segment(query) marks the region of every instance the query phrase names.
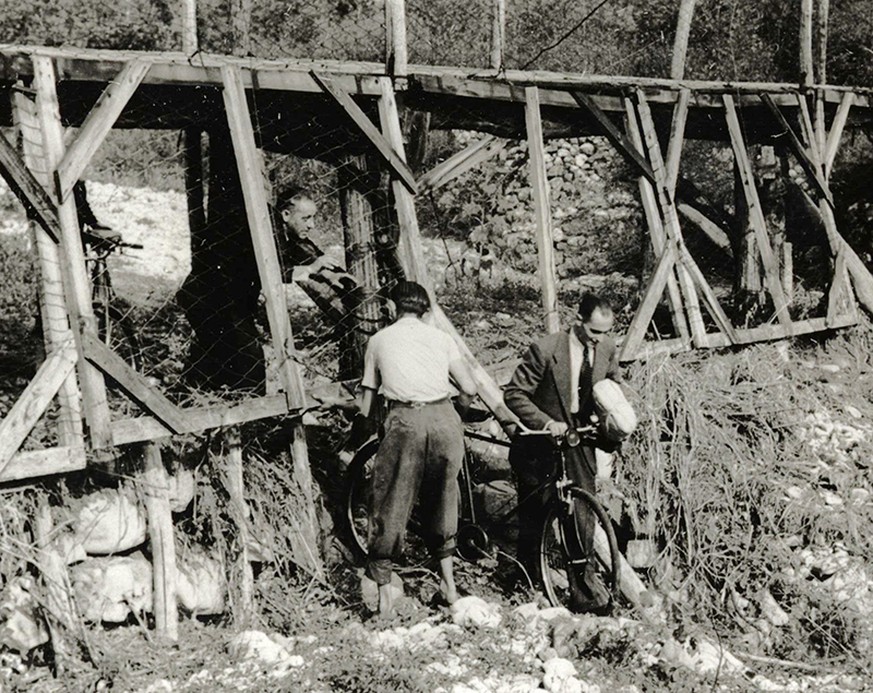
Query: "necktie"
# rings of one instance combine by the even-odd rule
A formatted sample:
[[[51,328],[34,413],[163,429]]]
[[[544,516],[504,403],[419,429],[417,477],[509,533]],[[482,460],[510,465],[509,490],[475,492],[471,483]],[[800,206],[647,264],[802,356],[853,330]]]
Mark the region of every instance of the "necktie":
[[[589,347],[586,343],[583,347],[582,363],[580,369],[578,395],[579,407],[579,416],[587,418],[589,401],[592,389],[592,370]]]

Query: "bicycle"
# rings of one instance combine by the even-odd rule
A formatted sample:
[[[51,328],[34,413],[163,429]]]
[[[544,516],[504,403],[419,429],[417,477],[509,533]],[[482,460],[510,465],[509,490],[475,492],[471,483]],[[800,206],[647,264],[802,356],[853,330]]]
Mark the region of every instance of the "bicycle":
[[[107,266],[107,259],[111,254],[127,249],[143,249],[141,244],[123,242],[120,235],[107,233],[105,227],[89,227],[83,233],[83,240],[86,250],[86,263],[91,281],[91,293],[92,307],[97,326],[98,338],[137,370],[142,370],[142,348],[136,330],[125,313],[118,307],[118,300],[112,286],[110,273]]]
[[[565,449],[584,443],[593,443],[596,432],[594,425],[570,430],[557,444],[557,472],[554,478],[544,482],[534,493],[540,493],[547,489],[551,497],[539,538],[539,579],[546,597],[553,606],[572,607],[573,596],[568,567],[577,572],[595,570],[613,601],[619,568],[619,554],[616,536],[609,515],[593,494],[573,484],[567,476],[565,465]],[[459,524],[457,538],[458,556],[472,562],[492,555],[494,547],[488,529],[506,525],[518,512],[518,501],[490,520],[477,511],[474,494],[476,464],[467,443],[459,477]],[[362,556],[366,556],[370,475],[379,440],[371,437],[356,453],[347,468],[346,518],[355,547]],[[586,549],[578,534],[576,520],[576,505],[581,503],[594,519],[593,540],[590,551]],[[466,440],[479,440],[509,447],[509,443],[478,432],[465,425],[464,435]],[[419,525],[414,510],[409,529],[415,533]],[[547,435],[546,431],[534,431],[523,429],[521,435]]]

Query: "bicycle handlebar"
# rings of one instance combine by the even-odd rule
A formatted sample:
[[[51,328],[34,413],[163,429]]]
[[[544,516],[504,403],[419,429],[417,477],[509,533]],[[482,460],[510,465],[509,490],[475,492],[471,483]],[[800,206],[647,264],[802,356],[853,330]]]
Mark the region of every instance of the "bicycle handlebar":
[[[594,435],[597,431],[596,425],[592,424],[591,425],[576,427],[569,427],[565,433],[559,437],[566,438],[571,434],[578,436]],[[546,429],[531,429],[527,427],[519,421],[518,423],[519,431],[519,435],[527,436],[546,435],[553,435]]]

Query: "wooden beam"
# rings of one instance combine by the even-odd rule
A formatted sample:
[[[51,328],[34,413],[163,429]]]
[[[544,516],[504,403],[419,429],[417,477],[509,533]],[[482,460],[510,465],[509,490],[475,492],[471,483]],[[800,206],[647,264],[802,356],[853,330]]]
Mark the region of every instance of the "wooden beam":
[[[137,59],[127,63],[115,80],[110,82],[80,127],[77,137],[69,147],[57,168],[56,177],[58,192],[58,198],[61,202],[65,201],[102,143],[142,81],[150,66],[149,62],[144,59]]]
[[[386,0],[385,4],[386,16],[386,74],[396,77],[406,77],[408,69],[408,57],[405,0]]]
[[[791,321],[787,300],[784,293],[778,263],[771,246],[765,218],[758,194],[751,163],[749,159],[734,101],[731,95],[725,93],[723,97],[725,104],[725,112],[732,145],[749,210],[750,219],[764,267],[767,285],[774,303],[777,318],[781,324],[788,325]]]
[[[656,184],[656,178],[651,166],[638,149],[630,142],[625,137],[612,122],[606,114],[595,102],[590,96],[575,91],[570,93],[578,105],[592,115],[600,126],[604,134],[618,151],[631,165],[636,167],[651,183]]]
[[[526,100],[525,111],[529,158],[529,169],[534,207],[536,242],[538,254],[538,265],[545,326],[548,333],[555,333],[561,330],[560,318],[557,295],[557,284],[548,182],[545,164],[545,155],[537,87],[527,87],[525,91]]]
[[[659,258],[664,251],[666,243],[666,236],[655,190],[651,180],[640,174],[638,181],[643,207],[655,256]],[[674,266],[667,279],[667,294],[670,312],[676,336],[690,344],[690,335],[677,277],[677,271]],[[633,146],[638,151],[642,151],[644,146],[634,106],[630,98],[625,98],[625,122],[628,135]]]
[[[185,413],[169,400],[143,376],[132,368],[119,356],[93,335],[83,334],[82,339],[85,349],[85,357],[104,373],[114,380],[133,400],[159,420],[173,432],[178,433],[186,428]]]
[[[254,132],[239,68],[227,66],[222,69],[225,87],[223,92],[226,112],[234,149],[262,291],[264,295],[273,348],[279,363],[279,375],[290,409],[302,409],[305,405],[305,392],[301,373],[294,357],[295,348],[282,281],[282,276],[272,226],[272,220],[265,188],[266,177],[261,156],[256,145]]]
[[[646,332],[669,279],[672,275],[677,256],[675,243],[669,241],[659,256],[655,270],[650,279],[642,301],[635,313],[622,343],[620,359],[625,361],[634,359],[637,351],[644,340]]]
[[[75,202],[71,197],[57,206],[62,240],[60,245],[65,302],[70,325],[77,327],[72,332],[78,353],[77,361],[84,413],[90,437],[91,446],[98,449],[109,446],[111,441],[110,416],[102,374],[86,360],[81,334],[89,334],[96,337],[97,328],[92,306],[90,279],[87,270]],[[36,112],[43,138],[43,149],[47,171],[53,174],[62,160],[65,151],[64,134],[56,88],[56,77],[52,59],[42,56],[33,56],[34,84],[36,91]]]
[[[431,170],[419,177],[417,183],[420,191],[435,190],[478,166],[493,157],[504,148],[504,142],[493,136],[487,135],[471,144],[435,166]]]
[[[234,599],[233,615],[235,624],[242,627],[251,625],[256,614],[254,577],[249,555],[249,547],[251,543],[250,510],[246,501],[243,471],[245,464],[239,427],[230,427],[224,431],[224,449],[222,470],[223,484],[228,495],[231,520],[236,526],[237,551],[236,563],[233,567],[233,573],[236,577],[234,586],[238,591],[238,601]]]
[[[0,173],[6,181],[15,195],[53,242],[58,243],[61,235],[56,206],[49,196],[45,189],[35,178],[4,134],[0,131]]]
[[[173,521],[169,493],[169,478],[163,463],[161,450],[158,444],[152,442],[145,445],[143,451],[144,469],[140,476],[139,482],[146,509],[150,549],[152,556],[153,584],[153,610],[157,635],[173,642],[178,641],[177,568]]]
[[[416,194],[417,187],[414,175],[407,165],[404,158],[398,155],[396,148],[389,143],[363,111],[354,101],[349,94],[334,85],[329,77],[313,71],[311,76],[324,92],[330,95],[372,143],[381,157],[393,172],[403,183],[410,193]]]
[[[710,313],[723,333],[727,336],[729,343],[736,343],[736,331],[720,304],[711,287],[685,245],[679,247],[679,261],[685,268],[700,291]]]
[[[674,109],[665,163],[666,184],[671,198],[675,198],[675,194],[684,139],[685,128],[688,112],[688,108],[691,92],[687,89],[682,89]]]
[[[841,314],[847,312],[842,309],[841,303],[845,302],[852,308],[855,304],[851,282],[847,268],[845,247],[837,254],[834,265],[834,276],[828,294],[827,322],[830,326]]]
[[[813,42],[813,4],[814,0],[801,0],[799,32],[799,46],[800,84],[805,87],[811,87],[814,81]]]
[[[833,198],[826,182],[819,173],[819,166],[813,153],[811,154],[812,149],[807,150],[782,113],[768,94],[762,94],[761,98],[780,124],[788,138],[789,143],[799,162],[820,194],[827,200],[829,204],[833,205]],[[811,147],[815,147],[814,139]],[[728,94],[724,98],[730,98]]]
[[[841,141],[842,135],[848,118],[849,112],[854,102],[854,95],[851,93],[847,93],[843,97],[839,105],[829,132],[826,141],[823,158],[825,180],[829,179]]]
[[[44,413],[66,378],[72,372],[78,354],[71,342],[49,354],[23,392],[15,402],[9,412],[0,422],[0,475],[16,453],[35,425]]]
[[[677,206],[678,212],[690,221],[696,226],[717,246],[723,250],[732,257],[733,253],[728,234],[716,223],[710,219],[695,207],[686,203],[680,202]]]
[[[297,411],[289,412],[285,395],[279,394],[247,400],[236,404],[184,409],[184,427],[180,432],[195,433],[217,428],[239,424],[266,418],[282,418],[291,415],[298,416],[303,412]],[[156,418],[149,416],[144,416],[116,421],[112,423],[113,444],[119,446],[172,436],[173,432]]]
[[[684,78],[688,42],[692,23],[692,19],[696,0],[680,0],[676,29],[671,60],[670,78],[680,80]]]
[[[506,0],[492,0],[492,23],[490,65],[492,69],[498,71],[503,68],[503,59],[505,46],[506,24]]]
[[[6,483],[31,480],[46,476],[68,473],[85,469],[87,464],[84,446],[62,446],[30,451],[21,451],[15,454],[6,466],[0,472],[0,483]]]
[[[40,267],[39,304],[45,350],[47,354],[74,340],[66,310],[62,272],[63,263],[60,246],[39,225],[33,225],[33,235]],[[25,163],[43,189],[47,190],[51,183],[51,176],[44,151],[43,138],[37,115],[35,99],[30,95],[17,90],[13,95],[13,119],[19,131]],[[59,406],[57,420],[58,443],[63,446],[81,447],[85,445],[82,416],[82,400],[75,372],[71,372],[61,385],[58,395]],[[52,209],[57,211],[52,200]]]
[[[653,119],[645,95],[642,91],[636,91],[637,112],[640,119],[642,137],[648,150],[649,156],[656,179],[655,188],[663,216],[666,236],[674,241],[680,249],[684,243],[675,206],[667,187],[665,166]],[[707,336],[700,309],[698,297],[693,283],[685,267],[680,263],[676,265],[678,282],[684,296],[684,303],[688,317],[692,340],[696,346],[706,346]]]

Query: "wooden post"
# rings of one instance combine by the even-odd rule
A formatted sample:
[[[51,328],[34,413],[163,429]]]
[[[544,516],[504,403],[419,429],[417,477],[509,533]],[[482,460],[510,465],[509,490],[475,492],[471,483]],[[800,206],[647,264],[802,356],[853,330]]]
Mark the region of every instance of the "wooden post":
[[[182,29],[182,49],[185,54],[189,56],[193,55],[198,49],[196,0],[183,0]]]
[[[827,137],[823,158],[825,183],[829,180],[840,144],[844,128],[846,124],[849,112],[854,101],[854,94],[850,92],[845,94],[842,98],[830,130]]]
[[[348,346],[354,348],[356,357],[352,360],[350,377],[361,376],[363,356],[368,338],[381,326],[381,311],[377,293],[380,287],[378,264],[376,254],[376,235],[374,213],[366,188],[367,158],[362,156],[347,156],[338,169],[338,177],[341,217],[343,226],[346,263],[347,270],[357,281],[361,292],[360,301],[355,308],[354,320],[346,328],[353,332],[352,338],[346,340]]]
[[[284,294],[281,273],[264,182],[266,178],[261,157],[256,145],[254,133],[239,67],[225,66],[221,68],[224,87],[223,94],[246,207],[246,212],[265,300],[274,352],[279,360],[279,374],[290,409],[300,411],[305,407],[305,390],[299,366],[293,355],[295,348]],[[295,552],[295,559],[298,564],[319,578],[323,578],[323,565],[318,546],[318,524],[315,512],[315,500],[304,425],[299,420],[293,424],[292,453],[294,475],[302,494],[299,540],[299,550]]]
[[[386,16],[386,74],[395,77],[406,77],[408,60],[405,3],[405,0],[386,0],[385,4]]]
[[[811,87],[814,81],[813,46],[813,0],[801,0],[801,9],[799,41],[799,50],[800,84],[804,87]]]
[[[231,15],[232,41],[232,53],[236,56],[245,56],[251,54],[251,28],[252,0],[232,0],[230,9]]]
[[[557,294],[557,286],[548,181],[546,172],[544,147],[538,87],[525,87],[525,115],[528,141],[529,163],[529,172],[533,196],[539,268],[545,326],[548,333],[558,333],[561,328]]]
[[[674,41],[670,74],[671,79],[680,80],[684,78],[688,42],[696,0],[681,0],[678,15],[676,31]]]
[[[829,0],[818,0],[818,68],[816,78],[817,84],[822,85],[827,84],[827,40],[828,28]],[[825,118],[824,90],[820,87],[816,91],[815,110],[815,128],[817,145],[823,159],[826,145],[827,133]]]
[[[248,551],[251,533],[249,525],[250,511],[245,499],[245,489],[243,475],[244,461],[240,433],[238,427],[231,427],[224,430],[224,439],[226,446],[224,457],[224,484],[229,496],[232,519],[237,528],[239,545],[238,562],[236,574],[239,580],[238,586],[240,603],[234,610],[234,622],[238,625],[245,626],[251,623],[255,612],[254,605],[254,579]]]
[[[40,313],[46,354],[73,340],[64,301],[61,252],[59,247],[39,225],[31,224],[40,265]],[[22,92],[14,92],[13,111],[15,121],[20,129],[25,163],[38,181],[48,190],[51,181],[36,113],[36,103]],[[75,373],[71,373],[64,380],[59,391],[58,439],[60,444],[66,446],[84,446],[84,438],[79,389]]]
[[[503,67],[503,59],[505,48],[506,6],[505,0],[493,0],[492,4],[493,10],[490,61],[491,68],[499,72]]]
[[[173,641],[178,640],[178,613],[176,593],[177,575],[176,554],[172,516],[169,497],[169,478],[163,463],[159,444],[152,442],[143,445],[143,458],[144,468],[140,482],[146,509],[150,545],[152,556],[153,578],[153,599],[156,630],[158,635]]]
[[[86,267],[77,214],[74,199],[70,198],[57,207],[62,234],[63,279],[67,310],[79,356],[78,363],[85,417],[89,429],[91,446],[98,449],[111,446],[110,418],[103,376],[97,369],[86,361],[81,338],[82,331],[97,336],[96,320],[93,313],[90,292],[90,281]],[[56,89],[56,79],[53,61],[50,57],[36,55],[32,57],[36,92],[37,115],[42,133],[47,169],[53,175],[63,158],[65,148],[64,135]]]

